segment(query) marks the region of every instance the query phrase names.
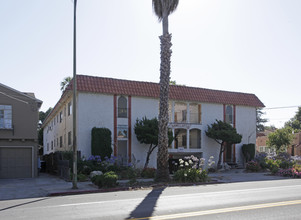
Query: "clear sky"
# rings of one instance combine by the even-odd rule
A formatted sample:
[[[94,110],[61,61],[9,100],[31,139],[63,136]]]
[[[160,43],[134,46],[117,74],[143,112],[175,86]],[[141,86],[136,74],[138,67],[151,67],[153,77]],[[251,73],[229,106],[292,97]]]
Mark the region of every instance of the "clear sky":
[[[301,105],[300,95],[301,81],[301,0],[180,0],[178,8],[169,18],[173,46],[171,78],[179,84],[190,86],[222,90],[252,93],[256,94],[267,108]],[[23,92],[34,92],[43,102],[41,110],[45,111],[56,104],[61,95],[60,84],[64,77],[72,75],[72,66],[73,4],[71,0],[0,0],[0,82]],[[151,0],[78,0],[77,23],[77,74],[83,74],[133,80],[159,82],[160,48],[159,36],[163,33],[161,26],[153,12]],[[297,108],[266,110],[266,117],[270,119],[269,123],[280,127],[295,114]]]

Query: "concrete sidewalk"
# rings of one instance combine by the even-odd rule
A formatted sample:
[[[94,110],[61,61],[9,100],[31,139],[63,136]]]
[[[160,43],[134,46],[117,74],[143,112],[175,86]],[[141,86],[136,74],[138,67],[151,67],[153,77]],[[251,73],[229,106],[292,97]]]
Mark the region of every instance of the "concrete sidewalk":
[[[35,178],[21,179],[0,179],[0,200],[20,199],[25,198],[43,197],[51,195],[63,195],[85,193],[101,192],[106,191],[126,190],[128,188],[111,189],[107,189],[103,190],[99,189],[93,184],[90,181],[86,182],[78,182],[78,189],[72,189],[72,182],[68,182],[55,176],[50,175],[45,173],[41,173],[39,177]],[[284,177],[274,176],[269,175],[266,173],[247,173],[241,169],[233,169],[235,170],[221,171],[208,175],[211,177],[212,183],[226,183],[237,182],[260,181],[271,180],[288,179]]]
[[[19,199],[25,198],[44,197],[50,194],[60,192],[77,192],[79,193],[85,191],[91,191],[99,189],[95,185],[90,182],[78,182],[78,189],[72,189],[72,182],[68,182],[55,176],[45,173],[41,173],[39,177],[35,178],[15,179],[0,179],[0,200]]]
[[[220,183],[242,182],[259,181],[279,180],[284,179],[288,179],[287,177],[283,177],[271,175],[269,173],[265,172],[247,172],[246,173],[244,169],[233,169],[231,170],[225,170],[219,171],[215,173],[211,173],[208,175],[212,178],[211,179]]]

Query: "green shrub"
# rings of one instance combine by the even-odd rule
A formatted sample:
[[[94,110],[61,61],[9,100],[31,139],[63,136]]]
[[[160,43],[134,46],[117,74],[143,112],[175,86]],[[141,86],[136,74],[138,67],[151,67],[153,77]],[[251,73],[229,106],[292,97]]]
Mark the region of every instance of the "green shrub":
[[[278,173],[279,169],[277,166],[275,166],[270,169],[271,173],[271,174],[275,175],[274,174]]]
[[[301,172],[301,164],[294,164],[293,167],[296,171]]]
[[[100,188],[105,187],[107,187],[108,188],[117,186],[117,183],[118,177],[115,172],[111,171],[108,172],[102,175],[98,175],[91,178],[92,182]]]
[[[293,163],[287,160],[282,160],[279,165],[280,168],[285,169],[292,168],[293,164]]]
[[[103,176],[103,186],[106,187],[113,187],[117,186],[117,183],[118,177],[116,173],[112,171],[110,171],[108,172],[101,176]]]
[[[137,176],[137,172],[134,168],[130,167],[123,167],[118,173],[120,179],[125,179],[136,180],[136,179],[138,175]]]
[[[243,145],[242,146],[242,151],[245,158],[247,162],[248,162],[254,159],[255,155],[255,144],[245,144]]]
[[[102,161],[103,160],[107,157],[107,158],[111,157],[112,151],[113,151],[111,145],[112,140],[111,135],[111,131],[107,128],[98,128],[94,127],[92,130],[91,147],[92,156],[93,155],[100,155]]]
[[[267,168],[271,170],[272,172],[272,170],[276,170],[276,168],[279,169],[280,167],[281,160],[266,159]]]
[[[260,170],[260,166],[258,162],[251,160],[253,161],[249,161],[246,166],[246,170],[254,172],[256,172]]]
[[[77,178],[79,182],[83,182],[87,180],[87,176],[81,173],[77,175]]]
[[[155,168],[144,168],[141,173],[141,177],[146,178],[155,178],[156,170]]]
[[[175,172],[174,176],[174,180],[178,182],[203,182],[207,180],[208,176],[206,171],[204,169],[201,173],[199,169],[187,168],[185,169],[180,169]]]

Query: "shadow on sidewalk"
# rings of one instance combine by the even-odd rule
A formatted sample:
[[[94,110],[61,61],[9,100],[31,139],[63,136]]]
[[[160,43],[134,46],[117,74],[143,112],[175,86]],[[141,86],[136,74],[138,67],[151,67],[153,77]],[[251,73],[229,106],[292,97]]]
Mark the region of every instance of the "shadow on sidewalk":
[[[130,215],[127,219],[137,218],[141,218],[145,217],[145,219],[148,219],[148,217],[152,216],[153,213],[156,206],[157,201],[162,193],[165,189],[167,187],[163,187],[161,188],[157,188],[152,190],[137,207],[132,211]]]

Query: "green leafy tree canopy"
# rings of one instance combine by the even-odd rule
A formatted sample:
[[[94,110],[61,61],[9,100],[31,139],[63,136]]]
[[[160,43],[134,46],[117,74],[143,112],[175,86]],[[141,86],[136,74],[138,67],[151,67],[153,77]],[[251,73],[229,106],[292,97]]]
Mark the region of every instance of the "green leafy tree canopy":
[[[285,123],[285,127],[289,127],[293,129],[293,130],[297,132],[300,131],[301,131],[301,107],[298,107],[298,112],[297,110],[296,115],[287,122]]]
[[[158,122],[157,118],[149,119],[148,120],[145,116],[141,119],[137,119],[134,127],[134,131],[136,135],[138,141],[142,144],[150,145],[147,154],[146,161],[144,167],[145,168],[147,168],[151,154],[158,145],[158,135],[159,133]],[[169,146],[172,143],[173,139],[173,135],[171,131],[168,131]]]
[[[293,140],[293,136],[292,129],[287,127],[285,128],[279,129],[272,133],[271,133],[268,135],[267,146],[271,147],[275,147],[277,153],[279,153],[281,151],[285,151],[288,145],[290,145],[291,141]]]
[[[209,126],[209,124],[206,133],[206,135],[210,138],[214,139],[216,142],[220,144],[220,150],[218,163],[217,165],[219,169],[221,166],[221,156],[225,149],[225,146],[228,145],[236,144],[241,142],[242,137],[241,135],[237,133],[236,129],[229,124],[220,120],[216,120],[216,122]]]

